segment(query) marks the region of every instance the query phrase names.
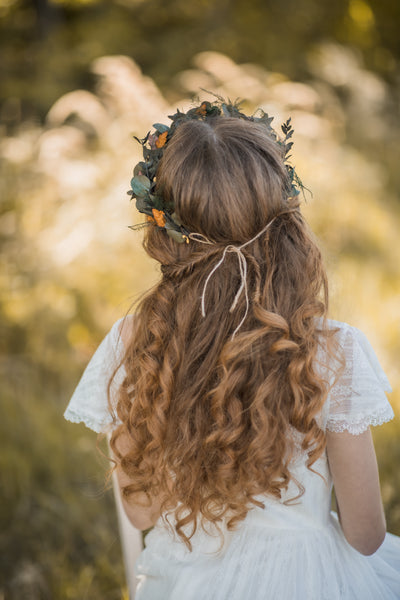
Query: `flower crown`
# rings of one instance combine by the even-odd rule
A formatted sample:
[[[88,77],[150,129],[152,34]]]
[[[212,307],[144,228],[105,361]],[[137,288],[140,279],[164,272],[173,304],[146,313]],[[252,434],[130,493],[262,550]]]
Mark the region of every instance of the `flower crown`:
[[[190,120],[205,120],[216,117],[233,117],[260,124],[265,126],[267,135],[282,147],[284,155],[284,162],[288,175],[291,187],[288,196],[295,197],[306,189],[303,185],[293,166],[288,162],[290,158],[289,153],[293,145],[291,139],[294,132],[290,118],[280,126],[284,136],[280,139],[271,125],[273,118],[259,108],[253,116],[248,116],[240,111],[240,102],[225,101],[222,97],[217,96],[214,102],[204,101],[198,106],[192,108],[185,113],[178,110],[175,114],[168,117],[172,122],[170,126],[158,123],[153,124],[154,133],[148,132],[144,139],[135,138],[143,147],[143,159],[135,166],[131,183],[131,189],[128,193],[132,198],[136,198],[136,207],[139,212],[147,215],[147,222],[129,227],[133,230],[138,229],[150,223],[154,223],[178,243],[189,243],[190,235],[175,213],[173,204],[165,201],[161,195],[156,191],[156,177],[158,166],[167,145],[179,125]]]

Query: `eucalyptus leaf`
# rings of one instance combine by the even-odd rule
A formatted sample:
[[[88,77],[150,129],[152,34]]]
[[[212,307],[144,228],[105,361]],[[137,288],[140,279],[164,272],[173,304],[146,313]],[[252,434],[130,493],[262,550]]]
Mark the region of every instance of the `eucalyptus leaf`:
[[[159,210],[163,210],[164,206],[163,205],[163,198],[155,194],[150,194],[150,198],[152,202],[152,206],[156,209]]]
[[[207,112],[208,116],[219,116],[221,111],[220,110],[218,107],[214,106],[215,107],[211,107],[209,111]]]
[[[131,186],[133,193],[136,197],[144,197],[148,196],[148,193],[150,189],[151,183],[148,177],[144,175],[137,175],[131,179]]]
[[[184,243],[185,241],[181,233],[173,229],[166,228],[168,236],[178,243]]]
[[[156,124],[153,124],[153,128],[159,133],[161,134],[169,131],[169,127],[163,124],[158,123],[154,123]]]
[[[171,217],[172,216],[167,213],[166,214],[166,221],[165,228],[177,231],[180,231],[180,227],[172,221]]]
[[[152,209],[147,200],[141,197],[136,198],[136,209],[140,212],[147,215],[152,216]]]
[[[141,161],[135,167],[133,172],[135,177],[142,175],[147,172],[147,166],[145,162]]]
[[[151,158],[152,152],[152,150],[151,150],[145,146],[143,146],[143,157],[145,161],[147,161]]]
[[[170,215],[171,219],[179,226],[183,225],[177,214],[175,212]]]
[[[163,208],[169,212],[170,213],[174,212],[174,203],[171,201],[165,202],[167,201],[163,201]]]
[[[231,116],[231,113],[228,108],[226,104],[224,102],[221,107],[223,115],[228,117]]]

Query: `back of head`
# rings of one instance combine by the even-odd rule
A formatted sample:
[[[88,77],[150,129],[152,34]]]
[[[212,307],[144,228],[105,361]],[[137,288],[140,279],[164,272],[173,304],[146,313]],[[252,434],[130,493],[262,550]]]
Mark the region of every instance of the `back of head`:
[[[273,217],[287,208],[287,200],[289,185],[287,173],[283,161],[283,152],[279,145],[266,135],[264,126],[236,118],[214,117],[204,121],[189,121],[182,123],[174,134],[163,156],[157,175],[157,185],[166,201],[174,202],[175,210],[188,230],[203,234],[219,243],[243,243],[251,238]]]
[[[267,134],[265,126],[245,119],[215,116],[180,123],[167,144],[156,173],[156,193],[163,197],[164,206],[173,207],[175,220],[188,232],[188,243],[179,244],[153,223],[146,231],[145,247],[149,254],[161,263],[162,278],[157,287],[147,294],[136,311],[135,330],[125,358],[127,378],[121,389],[117,411],[122,424],[113,437],[113,443],[121,432],[130,432],[132,446],[124,462],[128,474],[137,482],[128,492],[164,496],[163,510],[175,513],[178,534],[190,545],[186,524],[195,528],[203,519],[216,524],[226,517],[229,528],[245,516],[259,494],[279,496],[291,481],[290,458],[293,450],[287,430],[292,426],[302,434],[310,466],[324,449],[324,436],[315,419],[325,398],[326,386],[312,365],[324,329],[319,318],[325,316],[327,308],[326,278],[319,250],[300,212],[297,195],[293,197],[282,145]],[[199,309],[203,298],[204,312]]]

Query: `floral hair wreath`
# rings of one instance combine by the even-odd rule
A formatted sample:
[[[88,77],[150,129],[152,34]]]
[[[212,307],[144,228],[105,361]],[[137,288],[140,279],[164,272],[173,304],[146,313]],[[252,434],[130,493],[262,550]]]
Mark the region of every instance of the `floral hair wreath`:
[[[288,174],[291,187],[288,196],[295,197],[306,189],[303,185],[293,166],[288,162],[290,158],[289,153],[293,145],[291,139],[294,132],[290,118],[280,126],[285,137],[280,138],[271,126],[273,118],[259,108],[253,116],[248,116],[240,111],[241,102],[225,101],[221,96],[217,96],[214,102],[204,101],[198,106],[192,108],[186,113],[177,110],[175,114],[168,117],[172,122],[170,126],[158,123],[153,125],[154,133],[148,132],[144,139],[135,138],[143,147],[143,159],[135,166],[131,183],[131,189],[128,193],[132,198],[136,198],[136,207],[139,212],[147,215],[147,222],[129,227],[134,230],[139,229],[147,224],[154,223],[178,243],[189,243],[190,233],[182,224],[174,211],[174,204],[165,201],[161,195],[156,192],[156,177],[158,166],[167,145],[179,125],[190,120],[204,120],[220,116],[237,118],[264,125],[268,136],[279,144],[284,152],[284,163]]]

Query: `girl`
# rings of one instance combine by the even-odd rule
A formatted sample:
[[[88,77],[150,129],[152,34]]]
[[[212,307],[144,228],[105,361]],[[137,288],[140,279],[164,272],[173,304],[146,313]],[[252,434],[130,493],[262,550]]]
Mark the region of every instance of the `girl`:
[[[284,139],[278,139],[267,115],[247,118],[235,105],[205,102],[185,114],[178,111],[169,127],[156,123],[154,134],[143,139],[144,160],[136,166],[131,186],[138,210],[148,216],[144,249],[161,264],[161,282],[143,298],[134,315],[116,323],[92,359],[65,413],[68,420],[83,421],[97,431],[111,429],[111,445],[125,512],[135,527],[143,530],[153,527],[135,567],[139,581],[136,600],[392,600],[400,598],[400,540],[386,533],[377,465],[369,427],[390,420],[394,415],[384,393],[390,386],[365,335],[347,324],[327,320],[328,291],[320,252],[300,211],[298,198],[302,185],[287,157],[292,133],[290,121],[283,126]],[[335,490],[338,518],[330,512],[332,484]]]

